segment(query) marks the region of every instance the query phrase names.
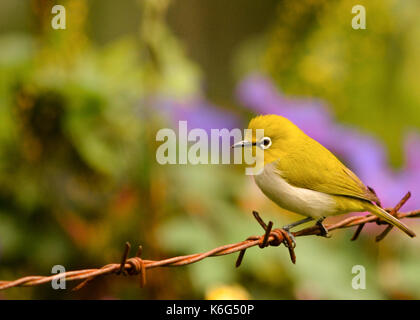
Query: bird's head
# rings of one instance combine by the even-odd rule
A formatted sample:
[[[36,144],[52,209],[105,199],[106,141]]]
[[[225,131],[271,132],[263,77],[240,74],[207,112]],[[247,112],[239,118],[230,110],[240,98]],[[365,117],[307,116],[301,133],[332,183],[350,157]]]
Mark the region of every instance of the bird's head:
[[[244,140],[236,143],[231,147],[238,148],[259,148],[264,151],[264,165],[277,160],[282,156],[286,156],[288,152],[292,148],[296,147],[304,135],[300,129],[289,120],[281,116],[275,115],[264,115],[253,118],[249,123],[247,132],[246,132]],[[264,129],[263,134],[258,134],[258,129]]]

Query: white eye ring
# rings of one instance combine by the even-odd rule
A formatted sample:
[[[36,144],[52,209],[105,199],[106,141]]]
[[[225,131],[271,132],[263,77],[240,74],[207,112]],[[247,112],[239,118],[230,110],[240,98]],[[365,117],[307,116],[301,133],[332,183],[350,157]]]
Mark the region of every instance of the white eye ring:
[[[262,149],[268,149],[272,144],[272,142],[270,138],[268,137],[264,137],[260,140],[259,145]]]

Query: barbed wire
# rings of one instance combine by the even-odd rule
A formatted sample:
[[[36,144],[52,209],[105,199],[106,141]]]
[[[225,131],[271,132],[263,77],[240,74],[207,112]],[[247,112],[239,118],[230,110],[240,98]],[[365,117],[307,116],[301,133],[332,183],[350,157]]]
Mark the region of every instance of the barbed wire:
[[[283,229],[273,229],[273,222],[271,221],[267,224],[263,221],[257,212],[253,211],[254,217],[264,230],[264,234],[260,236],[250,236],[245,240],[237,243],[220,246],[211,250],[206,252],[182,256],[178,256],[162,260],[146,260],[141,258],[142,251],[142,247],[139,246],[135,257],[127,258],[132,245],[126,242],[121,262],[109,264],[97,269],[87,269],[65,272],[50,276],[27,276],[11,281],[0,281],[0,290],[3,290],[14,287],[31,286],[36,286],[56,280],[64,279],[67,281],[82,281],[72,290],[78,290],[97,277],[111,274],[140,275],[140,284],[142,288],[146,282],[146,269],[162,267],[175,267],[187,265],[197,262],[209,257],[220,256],[240,252],[236,262],[236,267],[240,266],[243,260],[246,250],[252,247],[257,246],[264,248],[268,246],[278,246],[283,244],[288,248],[291,261],[296,264],[296,256],[294,250],[294,241],[290,235]],[[384,239],[393,226],[373,215],[369,214],[364,216],[352,216],[334,224],[330,224],[324,225],[325,229],[329,231],[357,226],[356,232],[350,240],[356,240],[360,234],[364,226],[368,223],[386,224],[388,226],[376,237],[376,241],[380,241]],[[420,217],[420,210],[402,213],[398,212],[411,196],[409,191],[399,202],[394,208],[390,208],[384,209],[399,219]],[[293,237],[313,235],[318,235],[323,236],[324,231],[318,224],[292,233]]]

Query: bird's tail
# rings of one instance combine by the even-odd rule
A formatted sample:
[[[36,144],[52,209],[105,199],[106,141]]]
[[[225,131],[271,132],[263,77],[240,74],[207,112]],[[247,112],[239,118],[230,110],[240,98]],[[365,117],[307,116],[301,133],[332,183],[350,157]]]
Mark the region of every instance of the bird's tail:
[[[376,205],[369,203],[369,204],[366,209],[373,214],[384,220],[392,225],[397,227],[411,237],[415,237],[417,235],[399,220],[393,216],[391,215],[383,209]]]

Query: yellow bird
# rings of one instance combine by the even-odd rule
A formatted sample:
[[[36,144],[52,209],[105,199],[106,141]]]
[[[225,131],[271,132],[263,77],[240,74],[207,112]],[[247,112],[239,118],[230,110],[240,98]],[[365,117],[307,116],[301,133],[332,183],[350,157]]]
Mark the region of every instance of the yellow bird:
[[[356,175],[342,163],[328,150],[319,143],[308,136],[288,119],[277,115],[265,115],[256,117],[251,120],[248,127],[249,131],[244,140],[237,143],[231,147],[243,147],[259,148],[263,150],[263,169],[261,173],[254,176],[255,182],[265,195],[280,207],[307,217],[284,227],[286,231],[293,227],[315,219],[323,231],[323,236],[328,234],[322,223],[325,217],[352,212],[361,212],[368,211],[380,218],[402,230],[412,238],[416,235],[407,226],[380,207],[378,198],[372,190],[366,187]],[[264,136],[257,140],[256,129],[264,129]]]

